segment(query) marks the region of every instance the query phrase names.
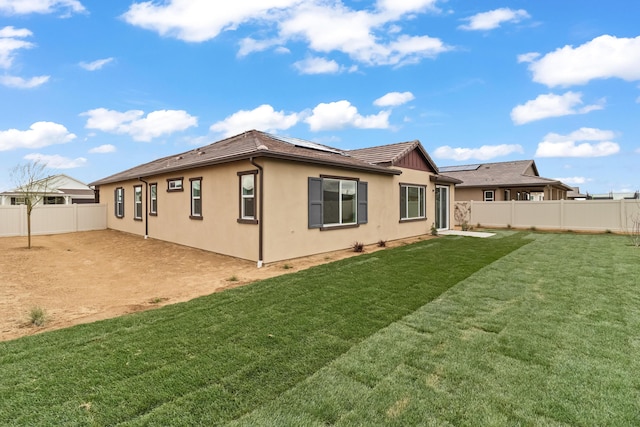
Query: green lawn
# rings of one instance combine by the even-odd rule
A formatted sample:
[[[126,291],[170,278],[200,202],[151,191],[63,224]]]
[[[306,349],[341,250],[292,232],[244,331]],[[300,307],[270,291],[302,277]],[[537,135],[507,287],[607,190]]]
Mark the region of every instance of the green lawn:
[[[640,252],[620,236],[503,232],[491,239],[445,237],[349,259],[153,311],[0,343],[0,425],[207,425],[222,424],[263,425],[640,425]]]

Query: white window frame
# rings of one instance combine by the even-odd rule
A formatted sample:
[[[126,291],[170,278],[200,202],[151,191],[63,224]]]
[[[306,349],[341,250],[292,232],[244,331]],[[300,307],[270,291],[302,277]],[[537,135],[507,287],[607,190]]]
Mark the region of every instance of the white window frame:
[[[256,179],[256,174],[252,172],[250,173],[240,174],[240,198],[241,202],[240,213],[240,218],[244,220],[256,220],[256,208],[255,197],[256,193],[255,189]],[[245,178],[251,178],[253,185],[252,189],[251,194],[245,194],[245,187],[243,182]],[[253,207],[253,215],[247,215],[246,210],[246,201],[250,199],[252,201]]]
[[[404,221],[405,220],[409,220],[426,219],[426,187],[422,185],[408,184],[400,184],[400,201],[401,205],[400,214],[400,219]],[[418,201],[419,205],[418,210],[418,216],[409,216],[409,189],[418,189]],[[404,217],[403,215],[402,208],[403,194],[404,196]]]
[[[190,218],[195,218],[199,219],[202,218],[202,178],[201,177],[197,178],[190,178],[190,186],[191,214]],[[198,190],[199,194],[195,196],[195,183],[199,184],[198,185]],[[196,206],[196,201],[199,201],[199,211],[197,211]]]
[[[483,193],[483,200],[486,201],[495,201],[495,191],[493,190],[484,190]],[[492,195],[488,196],[489,192]]]
[[[175,178],[171,179],[168,179],[168,190],[166,191],[182,191],[184,190],[183,185],[183,178]]]
[[[124,208],[124,189],[123,187],[119,187],[115,189],[115,198],[114,202],[115,206],[115,216],[118,218],[123,218],[125,213]]]
[[[138,185],[134,186],[134,219],[138,220],[142,220],[143,211],[142,200],[142,185]]]
[[[349,226],[358,224],[358,181],[353,179],[331,178],[324,177],[323,180],[323,194],[325,193],[325,185],[331,182],[338,182],[338,193],[339,197],[338,204],[338,222],[333,222],[329,223],[325,222],[325,218],[324,213],[322,219],[323,227]],[[353,205],[353,221],[349,222],[343,222],[344,205],[343,200],[344,195],[354,196]],[[347,194],[348,189],[344,187],[348,184],[350,186],[354,186],[354,194]],[[323,195],[323,197],[323,202],[325,209],[328,203]]]
[[[158,187],[157,183],[151,183],[150,185],[149,183],[150,200],[149,209],[149,213],[153,215],[157,215],[157,187]]]

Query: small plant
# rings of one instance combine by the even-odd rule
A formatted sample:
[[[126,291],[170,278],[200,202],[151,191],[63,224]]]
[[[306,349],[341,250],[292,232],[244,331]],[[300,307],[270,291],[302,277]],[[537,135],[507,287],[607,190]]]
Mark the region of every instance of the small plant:
[[[285,263],[282,267],[283,269],[287,270],[293,268],[290,264]]]
[[[356,241],[352,246],[353,251],[356,252],[363,252],[364,250],[364,244],[361,242]]]
[[[507,229],[511,229],[512,228],[511,224],[507,224]]]
[[[437,236],[438,234],[438,228],[437,230],[436,226],[434,222],[431,226],[431,235],[433,236]]]
[[[463,231],[469,230],[469,222],[471,219],[471,207],[469,202],[456,202],[454,209],[454,218],[456,223],[460,225]]]
[[[530,229],[532,231],[536,231],[537,230],[536,226],[531,226]]]
[[[151,304],[158,304],[162,302],[167,300],[167,298],[157,297],[153,298],[150,301]]]
[[[386,240],[384,240],[380,239],[377,244],[378,247],[386,247]]]
[[[610,229],[606,229],[608,230],[605,230],[605,234],[612,234],[612,231]]]
[[[463,221],[461,225],[461,230],[463,231],[467,231],[471,228],[470,227],[467,221]]]
[[[479,223],[478,223],[476,224],[476,228],[479,228],[477,229],[481,228],[481,224]]]
[[[45,310],[38,306],[31,308],[29,315],[31,325],[40,327],[45,325],[46,319],[46,314]]]
[[[234,275],[227,279],[227,280],[231,282],[234,282],[239,280],[237,276],[235,275]]]

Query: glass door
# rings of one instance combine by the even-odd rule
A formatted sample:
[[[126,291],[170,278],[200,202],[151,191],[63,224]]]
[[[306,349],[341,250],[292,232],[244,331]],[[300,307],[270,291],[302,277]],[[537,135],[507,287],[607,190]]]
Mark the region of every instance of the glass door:
[[[436,186],[435,195],[435,205],[436,211],[435,222],[437,230],[444,230],[449,229],[449,188],[446,186]]]

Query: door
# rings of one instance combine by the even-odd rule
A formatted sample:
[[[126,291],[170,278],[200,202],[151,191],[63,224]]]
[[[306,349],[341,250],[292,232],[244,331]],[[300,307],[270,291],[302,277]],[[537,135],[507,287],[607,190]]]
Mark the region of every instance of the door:
[[[444,230],[449,229],[449,186],[436,186],[435,197],[436,198],[435,205],[436,211],[435,220],[436,228],[439,230]]]

